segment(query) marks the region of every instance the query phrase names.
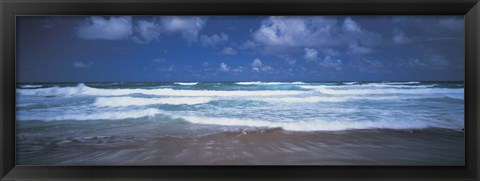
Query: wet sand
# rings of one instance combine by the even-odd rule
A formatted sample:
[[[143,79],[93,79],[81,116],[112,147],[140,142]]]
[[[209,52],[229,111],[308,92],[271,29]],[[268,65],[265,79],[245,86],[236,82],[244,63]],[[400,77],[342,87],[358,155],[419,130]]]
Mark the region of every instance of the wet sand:
[[[294,132],[277,129],[268,130],[227,132],[223,133],[198,137],[151,137],[128,135],[67,138],[60,139],[22,136],[17,138],[17,165],[23,165],[443,165],[453,166],[464,165],[464,135],[463,131],[440,129],[406,130],[363,130],[328,132]]]

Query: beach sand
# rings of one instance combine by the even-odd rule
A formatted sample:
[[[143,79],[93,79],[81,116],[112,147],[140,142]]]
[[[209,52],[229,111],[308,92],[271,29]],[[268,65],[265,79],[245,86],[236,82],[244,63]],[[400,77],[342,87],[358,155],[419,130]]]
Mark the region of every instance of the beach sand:
[[[24,165],[445,165],[452,166],[464,165],[464,132],[444,129],[400,130],[359,130],[324,132],[295,132],[278,129],[267,129],[267,130],[227,132],[197,137],[148,137],[128,135],[118,136],[97,136],[65,139],[48,143],[37,144],[41,141],[48,142],[48,138],[42,140],[17,137],[17,165]]]

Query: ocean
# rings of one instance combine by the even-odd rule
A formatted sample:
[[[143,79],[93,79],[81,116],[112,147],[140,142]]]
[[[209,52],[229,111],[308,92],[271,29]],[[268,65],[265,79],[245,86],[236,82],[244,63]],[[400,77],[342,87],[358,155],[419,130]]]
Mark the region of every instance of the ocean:
[[[16,145],[18,165],[238,165],[392,165],[464,165],[464,82],[176,82],[154,83],[120,83],[18,83],[16,91]]]

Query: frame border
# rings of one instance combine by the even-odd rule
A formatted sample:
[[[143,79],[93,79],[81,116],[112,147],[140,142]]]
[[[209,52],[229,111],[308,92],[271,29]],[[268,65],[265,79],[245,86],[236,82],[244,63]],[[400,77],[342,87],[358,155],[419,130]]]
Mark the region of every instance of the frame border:
[[[350,180],[354,179],[367,180],[479,180],[480,147],[478,131],[480,127],[478,121],[480,110],[478,106],[480,102],[479,92],[480,48],[480,4],[479,0],[344,0],[243,0],[202,0],[103,0],[99,1],[89,0],[0,0],[0,47],[0,165],[0,180],[158,180],[239,180],[248,178],[250,180],[294,180],[298,179],[311,180]],[[429,166],[425,167],[415,166],[64,166],[15,166],[15,63],[15,17],[19,15],[435,15],[464,15],[465,19],[465,140],[466,144],[465,153],[465,166]]]

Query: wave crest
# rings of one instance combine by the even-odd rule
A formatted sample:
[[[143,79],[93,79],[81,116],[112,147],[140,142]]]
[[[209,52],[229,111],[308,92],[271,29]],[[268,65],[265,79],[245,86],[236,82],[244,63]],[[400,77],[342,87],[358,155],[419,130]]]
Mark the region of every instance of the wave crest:
[[[35,89],[17,89],[17,93],[22,95],[43,96],[70,96],[79,95],[102,96],[119,96],[137,94],[149,95],[162,96],[177,96],[190,97],[194,96],[199,97],[228,97],[251,96],[272,96],[295,95],[301,94],[306,91],[280,90],[264,90],[252,91],[240,90],[236,91],[204,90],[179,90],[166,88],[150,89],[105,89],[95,88],[89,87],[84,84],[80,84],[75,87],[55,87]]]
[[[253,82],[237,82],[234,84],[241,85],[277,85],[292,84],[297,85],[306,84],[303,82],[298,81],[296,82],[264,82],[257,81]]]
[[[262,120],[218,117],[183,116],[179,117],[191,123],[212,125],[231,126],[265,127],[272,128],[280,128],[291,131],[337,131],[359,129],[422,129],[432,127],[449,128],[453,127],[450,125],[437,124],[433,122],[421,121],[415,123],[404,121],[395,121],[395,122],[386,120],[378,121],[336,121],[316,120],[315,122],[309,121],[282,121],[274,122]]]
[[[175,82],[174,84],[180,85],[184,85],[189,86],[196,85],[199,83],[197,82]]]
[[[118,107],[137,106],[158,105],[158,104],[181,105],[191,105],[209,103],[212,99],[207,97],[181,98],[148,98],[126,97],[100,97],[95,99],[94,105],[100,107]]]

